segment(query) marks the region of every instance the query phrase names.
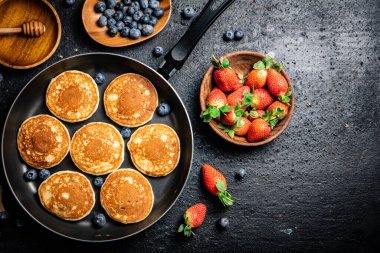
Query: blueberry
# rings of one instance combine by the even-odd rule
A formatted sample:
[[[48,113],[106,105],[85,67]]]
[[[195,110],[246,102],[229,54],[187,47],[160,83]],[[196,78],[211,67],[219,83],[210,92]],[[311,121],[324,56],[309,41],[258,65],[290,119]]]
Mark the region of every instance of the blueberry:
[[[164,103],[161,103],[158,107],[157,111],[158,115],[163,116],[165,116],[169,114],[171,110],[170,105],[168,103],[162,102]]]
[[[101,73],[96,73],[93,77],[97,85],[100,85],[104,83],[105,81],[105,76]]]
[[[150,23],[150,25],[155,26],[156,25],[158,20],[155,16],[151,16],[150,19],[149,25]]]
[[[107,25],[108,27],[113,26],[117,25],[116,24],[116,20],[112,18],[110,18],[109,20],[108,18]]]
[[[114,8],[116,9],[114,10],[118,10],[122,11],[124,8],[124,4],[121,2],[117,2]]]
[[[95,11],[98,13],[103,13],[106,9],[106,4],[104,2],[100,1],[96,3],[95,7]]]
[[[2,82],[4,78],[2,73],[0,73],[0,82]]]
[[[121,130],[121,134],[123,138],[129,138],[131,135],[131,129],[126,127],[123,127]]]
[[[135,7],[131,6],[129,8],[128,6],[127,13],[128,15],[132,15],[137,11]]]
[[[103,213],[95,212],[94,216],[92,220],[95,227],[98,228],[102,228],[106,223],[106,218],[104,214]]]
[[[117,3],[116,0],[106,0],[106,4],[107,8],[110,8],[111,9],[115,7]]]
[[[100,16],[97,22],[98,26],[103,27],[107,25],[108,23],[108,21],[106,17],[102,15],[103,16]]]
[[[0,221],[5,221],[9,219],[9,213],[6,211],[2,211],[4,212],[0,212]]]
[[[191,19],[192,18],[195,16],[195,10],[191,7],[185,7],[182,12],[182,14],[183,18],[187,19]]]
[[[144,14],[148,14],[150,17],[153,13],[153,9],[149,8],[147,8],[144,10]]]
[[[144,15],[142,11],[138,11],[133,14],[133,19],[138,22],[139,22],[142,16]]]
[[[237,30],[236,32],[235,30],[234,36],[235,40],[239,41],[239,40],[243,39],[244,35],[245,35],[243,31],[239,30]]]
[[[152,26],[148,24],[144,24],[142,27],[141,31],[142,35],[147,36],[151,35],[152,34],[154,30],[153,26]]]
[[[45,180],[46,179],[51,175],[50,171],[46,169],[43,169],[39,171],[38,175],[41,180]]]
[[[236,173],[236,178],[240,179],[244,178],[246,174],[247,174],[245,169],[243,168],[241,169],[237,172]]]
[[[227,41],[230,41],[234,39],[234,32],[232,31],[226,31],[224,35],[224,39]]]
[[[143,15],[140,20],[141,23],[144,24],[149,24],[150,22],[150,16],[147,14],[143,14]]]
[[[24,174],[24,178],[28,181],[34,181],[37,177],[38,175],[36,170],[34,169],[31,169],[27,170]]]
[[[153,9],[159,8],[159,3],[160,5],[159,1],[155,0],[150,0],[149,3],[149,7]]]
[[[162,17],[164,14],[164,10],[161,8],[156,8],[155,10],[154,8],[153,15],[156,16],[158,18]]]
[[[132,0],[123,0],[124,5],[126,6],[130,6],[132,4]]]
[[[114,19],[117,21],[119,21],[123,19],[124,15],[122,11],[116,11],[114,15]]]
[[[122,28],[120,32],[122,37],[128,37],[129,36],[130,28],[129,27],[126,27]]]
[[[140,0],[139,2],[142,9],[145,9],[149,7],[149,5],[148,0]]]
[[[131,5],[131,7],[134,7],[136,11],[140,10],[141,9],[140,5],[138,1],[133,1]]]
[[[125,27],[125,25],[123,21],[118,21],[116,24],[116,26],[119,32]]]
[[[103,14],[105,15],[103,16],[106,16],[109,20],[109,18],[113,18],[113,17],[115,13],[116,12],[112,9],[106,9]]]
[[[65,5],[67,6],[71,6],[75,4],[76,0],[64,0]]]
[[[163,55],[164,51],[164,49],[162,47],[158,46],[153,49],[153,54],[155,57],[159,57]]]
[[[138,23],[137,28],[138,29],[141,31],[143,27],[144,26],[140,23]]]
[[[96,177],[94,180],[94,185],[98,187],[101,187],[102,186],[104,182],[104,178],[102,177]]]
[[[130,24],[133,20],[134,19],[130,16],[124,16],[123,21],[127,27],[128,26],[130,25]]]
[[[218,224],[221,229],[225,229],[229,228],[229,222],[228,218],[224,217],[222,218],[221,218],[218,220]]]
[[[113,37],[117,35],[118,31],[117,27],[113,25],[111,27],[110,25],[108,30],[109,31],[107,31],[110,36]]]
[[[138,25],[136,21],[132,21],[129,26],[129,28],[133,29],[137,29]]]
[[[132,39],[137,39],[141,37],[141,31],[135,28],[132,28],[130,31],[129,37]]]

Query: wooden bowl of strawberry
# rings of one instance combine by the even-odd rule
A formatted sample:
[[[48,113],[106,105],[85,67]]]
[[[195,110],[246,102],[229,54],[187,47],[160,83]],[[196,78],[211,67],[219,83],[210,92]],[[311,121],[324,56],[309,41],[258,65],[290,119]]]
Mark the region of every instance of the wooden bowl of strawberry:
[[[285,130],[291,119],[294,109],[294,97],[292,94],[293,86],[287,74],[280,64],[271,58],[263,54],[252,51],[236,51],[217,59],[213,56],[212,64],[206,73],[203,79],[200,92],[201,116],[204,122],[208,123],[215,132],[224,139],[232,143],[243,146],[257,146],[265,144],[271,141],[277,137]]]

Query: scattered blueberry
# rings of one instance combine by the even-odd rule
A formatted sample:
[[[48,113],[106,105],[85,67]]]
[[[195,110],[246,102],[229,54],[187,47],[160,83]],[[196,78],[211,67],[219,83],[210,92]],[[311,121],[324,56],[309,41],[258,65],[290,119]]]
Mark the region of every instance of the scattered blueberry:
[[[243,39],[244,35],[245,35],[243,31],[239,30],[237,30],[236,32],[235,30],[234,36],[235,40],[239,41],[239,40]]]
[[[161,116],[165,116],[169,114],[171,110],[170,105],[168,103],[162,102],[164,103],[159,104],[157,111],[157,113]]]
[[[192,18],[195,16],[195,10],[191,7],[185,7],[182,12],[182,14],[183,18],[187,19],[191,19]]]
[[[94,180],[94,185],[98,187],[101,187],[102,186],[104,182],[104,178],[102,177],[96,177]]]
[[[110,25],[108,30],[109,31],[107,31],[110,36],[113,37],[117,35],[118,31],[117,27],[113,25],[111,27]]]
[[[144,24],[142,27],[141,31],[142,35],[147,36],[151,35],[152,34],[154,30],[153,26],[152,26],[148,24]]]
[[[121,134],[123,138],[129,138],[131,135],[131,129],[126,127],[123,127],[121,130]]]
[[[150,22],[150,16],[147,14],[143,14],[141,18],[140,17],[140,22],[143,24],[149,24]]]
[[[138,1],[133,1],[131,5],[131,7],[134,7],[136,11],[140,10],[141,9],[140,5]]]
[[[100,16],[97,22],[98,26],[102,27],[107,26],[108,22],[107,17],[106,17],[102,15],[103,16]]]
[[[128,6],[127,13],[128,15],[132,15],[137,11],[135,7],[131,6],[129,8]]]
[[[126,6],[130,6],[132,4],[132,0],[123,0],[124,5]]]
[[[142,16],[143,16],[143,12],[142,11],[138,11],[133,14],[133,19],[137,22],[139,22]]]
[[[107,8],[110,8],[111,9],[115,7],[117,3],[116,0],[106,0],[106,4]]]
[[[43,169],[39,171],[38,175],[41,180],[45,180],[46,179],[51,175],[50,171],[46,169]]]
[[[153,14],[158,18],[162,17],[164,14],[164,10],[160,8],[156,8],[155,10],[154,8]]]
[[[37,177],[38,175],[36,170],[34,169],[31,169],[27,170],[24,174],[24,178],[28,181],[34,181]]]
[[[222,218],[221,218],[218,220],[218,224],[221,229],[225,229],[229,228],[229,222],[228,218],[224,217]]]
[[[129,36],[130,28],[129,27],[125,27],[121,29],[121,33],[120,31],[122,37],[128,37]]]
[[[156,25],[158,20],[155,16],[151,16],[150,19],[149,25],[150,23],[150,25],[155,26]]]
[[[125,26],[124,22],[122,21],[118,21],[116,24],[116,26],[119,32],[121,32],[121,31]]]
[[[153,13],[153,9],[149,8],[147,8],[144,10],[144,14],[147,14],[151,16]]]
[[[9,219],[9,213],[6,211],[2,211],[4,212],[0,212],[0,221],[5,221]]]
[[[133,27],[130,31],[129,37],[132,39],[137,39],[141,37],[141,31],[138,29],[134,28]]]
[[[101,73],[97,73],[94,75],[94,79],[97,85],[101,85],[102,84],[105,82],[105,76]]]
[[[124,4],[121,2],[117,2],[114,8],[116,9],[114,10],[118,10],[122,11],[124,8]]]
[[[116,24],[116,20],[112,18],[108,19],[107,23],[108,27],[115,26]]]
[[[103,13],[107,8],[105,3],[101,1],[100,1],[96,3],[95,7],[95,11],[98,13]]]
[[[153,54],[155,57],[159,57],[163,55],[164,51],[164,49],[162,47],[158,46],[153,49]]]
[[[116,12],[112,9],[106,9],[103,14],[104,14],[104,17],[105,15],[108,19],[113,17],[115,13]]]
[[[224,35],[224,39],[227,41],[230,41],[234,39],[234,32],[232,31],[226,31]]]
[[[159,3],[160,5],[159,1],[155,0],[150,0],[149,2],[149,6],[152,10],[153,9],[159,8]]]
[[[139,2],[142,9],[145,9],[149,7],[149,5],[148,0],[140,0]]]
[[[124,15],[122,11],[116,11],[114,15],[114,19],[117,21],[119,21],[123,19]]]
[[[132,21],[129,26],[131,29],[137,29],[138,24],[137,23],[136,21]]]
[[[98,213],[97,211],[94,215],[93,220],[92,220],[95,227],[98,228],[102,228],[106,223],[106,218],[104,214],[102,213]]]
[[[247,174],[245,169],[244,168],[240,169],[237,173],[236,171],[236,177],[239,179],[241,179],[245,177],[246,175]]]
[[[67,6],[71,6],[75,4],[76,0],[64,0],[65,5]]]
[[[130,24],[133,20],[134,19],[130,16],[124,16],[123,21],[127,27],[128,26],[130,25]]]
[[[2,73],[0,73],[0,82],[2,82],[4,78]]]

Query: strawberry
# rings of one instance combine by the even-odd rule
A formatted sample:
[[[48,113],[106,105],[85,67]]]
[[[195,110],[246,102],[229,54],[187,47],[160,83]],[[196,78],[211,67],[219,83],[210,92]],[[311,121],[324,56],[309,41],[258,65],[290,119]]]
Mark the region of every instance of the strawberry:
[[[271,111],[275,113],[278,119],[282,119],[286,117],[288,114],[288,106],[285,104],[279,101],[276,101],[270,105],[267,109],[269,111]]]
[[[238,121],[237,125],[240,125],[236,128],[235,132],[235,135],[241,136],[245,136],[247,133],[251,122],[246,118],[242,117],[240,118],[240,122]]]
[[[260,89],[255,89],[253,95],[253,99],[252,103],[253,103],[255,109],[257,109],[261,110],[265,109],[271,104],[274,102],[274,99],[269,92],[265,89],[259,88]]]
[[[190,237],[192,234],[195,235],[191,230],[200,226],[201,226],[205,218],[206,213],[207,209],[205,205],[203,203],[199,203],[187,209],[184,215],[185,224],[181,224],[178,230],[178,232],[182,233],[183,232],[186,237]]]
[[[291,94],[286,94],[290,92],[288,92],[289,86],[284,76],[278,71],[274,69],[269,69],[268,72],[267,83],[268,89],[271,94],[276,97],[279,97],[279,100],[285,102],[289,103],[289,98],[287,97]]]
[[[262,118],[265,113],[265,111],[263,110],[251,110],[249,113],[249,120],[252,121],[257,118]]]
[[[233,106],[231,107],[235,108],[236,104],[242,104],[242,103],[244,96],[245,93],[250,93],[251,89],[247,86],[244,86],[242,87],[228,95],[227,97],[227,101],[228,105]]]
[[[214,60],[211,61],[214,66],[213,76],[216,84],[223,92],[229,92],[234,91],[243,86],[243,76],[239,74],[239,75],[230,67],[228,59],[224,58],[220,58],[218,61],[213,55]]]
[[[202,168],[202,171],[204,184],[207,190],[212,194],[219,197],[220,201],[222,202],[224,206],[228,206],[233,204],[233,200],[231,195],[227,192],[227,183],[225,177],[218,171],[210,165],[206,164],[204,164]]]
[[[265,69],[253,69],[248,75],[246,78],[245,86],[246,84],[248,87],[252,87],[255,89],[259,88],[263,88],[265,86],[267,78],[267,70]]]
[[[236,121],[237,116],[236,115],[235,111],[233,110],[230,111],[224,114],[221,114],[220,121],[223,125],[230,126],[234,125]]]
[[[224,113],[231,111],[233,109],[231,106],[227,105],[227,99],[225,95],[220,89],[216,88],[214,88],[209,94],[206,101],[208,107],[206,110],[202,111],[200,117],[203,118],[203,121],[209,123],[212,119],[219,118],[221,112]]]
[[[260,141],[268,136],[271,132],[271,128],[267,121],[263,120],[265,119],[258,118],[258,119],[253,120],[248,130],[247,135],[247,140],[250,142],[256,142]]]

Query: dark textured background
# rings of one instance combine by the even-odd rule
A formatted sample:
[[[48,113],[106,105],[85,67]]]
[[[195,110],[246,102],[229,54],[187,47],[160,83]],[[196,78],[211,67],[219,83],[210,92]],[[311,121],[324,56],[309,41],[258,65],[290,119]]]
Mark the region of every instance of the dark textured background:
[[[8,223],[0,223],[0,252],[42,252],[46,251],[67,252],[71,250],[109,252],[143,251],[258,251],[262,252],[285,251],[324,251],[366,252],[379,250],[380,230],[380,70],[380,0],[347,0],[341,1],[319,0],[268,1],[262,0],[237,0],[234,4],[221,16],[200,41],[183,68],[170,81],[185,102],[192,120],[195,144],[193,169],[184,191],[178,201],[165,217],[146,231],[134,237],[111,243],[92,245],[67,240],[47,231],[24,214],[6,188],[5,205],[13,217]],[[269,145],[253,149],[240,149],[230,145],[214,136],[208,127],[199,120],[198,92],[201,79],[209,64],[210,55],[214,53],[219,55],[240,49],[245,49],[274,54],[283,64],[293,80],[297,99],[295,113],[292,122],[283,134]],[[162,33],[150,40],[135,46],[119,49],[109,49],[95,43],[85,34],[80,17],[82,0],[70,9],[62,7],[61,0],[51,1],[61,17],[63,32],[60,46],[52,58],[42,65],[32,70],[13,70],[0,67],[5,79],[0,84],[0,120],[2,128],[10,105],[23,86],[39,71],[60,59],[80,53],[102,51],[118,53],[135,58],[155,68],[162,61],[151,56],[153,46],[162,45],[167,51],[186,30],[191,22],[181,20],[180,11],[189,4],[199,11],[208,0],[173,1],[173,15],[168,25]],[[230,192],[235,196],[236,204],[226,210],[202,188],[199,172],[204,162],[211,163],[224,172],[229,184]],[[188,240],[177,235],[176,230],[182,214],[188,206],[199,201],[206,203],[209,210],[204,225],[196,231],[197,236]],[[241,42],[225,42],[221,39],[224,31],[231,28],[244,30],[247,36]],[[230,219],[231,227],[226,231],[219,231],[215,225],[217,219],[225,215]],[[241,182],[234,179],[234,172],[243,167],[250,172]]]

